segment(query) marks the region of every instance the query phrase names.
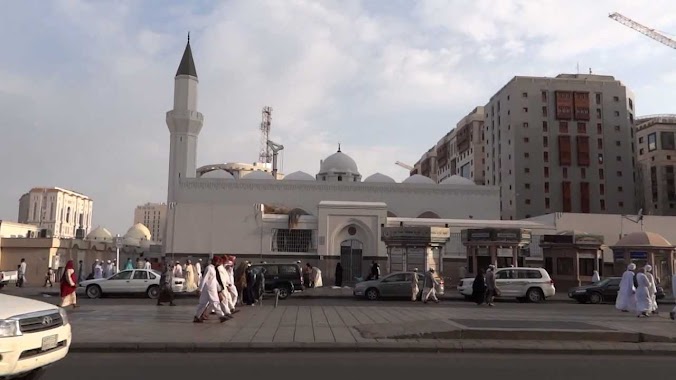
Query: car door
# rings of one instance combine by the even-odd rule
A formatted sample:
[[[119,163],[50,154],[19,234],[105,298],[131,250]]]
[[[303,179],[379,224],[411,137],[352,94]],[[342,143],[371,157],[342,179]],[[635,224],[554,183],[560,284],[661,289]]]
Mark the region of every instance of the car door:
[[[517,276],[514,269],[498,269],[496,272],[496,285],[500,292],[500,297],[520,297],[518,290],[519,288]]]
[[[619,284],[620,286],[621,279],[617,278],[617,279],[614,278],[609,280],[605,287],[604,287],[602,292],[604,300],[611,302],[616,300],[619,289]]]
[[[128,288],[131,277],[132,279],[133,270],[126,270],[120,272],[105,280],[99,283],[104,293],[121,293],[126,291],[124,289]]]
[[[150,280],[149,279],[148,272],[145,270],[135,270],[134,272],[128,288],[126,291],[132,293],[144,293],[147,289],[149,285]]]
[[[396,297],[401,291],[401,287],[402,283],[406,281],[405,273],[397,273],[388,276],[382,279],[379,285],[378,289],[381,296],[386,297]]]

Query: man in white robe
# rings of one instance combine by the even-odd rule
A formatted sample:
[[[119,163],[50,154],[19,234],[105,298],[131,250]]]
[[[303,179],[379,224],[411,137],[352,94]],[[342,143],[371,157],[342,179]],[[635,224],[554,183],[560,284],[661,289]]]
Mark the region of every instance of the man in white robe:
[[[592,283],[596,283],[600,282],[601,279],[599,274],[598,270],[594,270],[593,273],[592,279]]]
[[[145,261],[144,265],[144,269],[149,270],[153,269],[152,268],[152,266],[149,260],[149,259],[146,258]]]
[[[229,302],[229,308],[233,314],[239,311],[235,309],[237,302],[238,297],[238,293],[236,288],[234,278],[235,280],[234,271],[234,261],[231,259],[226,262],[225,267],[228,277],[226,281],[227,285],[226,286],[230,295]]]
[[[623,312],[628,312],[635,309],[636,303],[634,280],[636,265],[631,263],[622,276],[616,301],[616,309],[620,310]]]
[[[207,308],[211,308],[219,317],[221,323],[228,320],[221,309],[220,304],[217,279],[216,276],[216,270],[213,264],[209,264],[206,269],[206,271],[200,286],[200,294],[199,303],[193,321],[195,323],[203,323],[204,319],[203,316]]]
[[[652,269],[652,265],[646,265],[644,269],[645,269],[645,274],[649,281],[649,293],[651,301],[651,308],[650,313],[654,314],[658,314],[658,306],[657,302],[656,297],[657,290],[656,281],[653,274],[651,273]]]
[[[648,278],[645,273],[645,268],[641,268],[636,275],[636,279],[638,286],[636,289],[636,309],[638,317],[648,317],[650,312],[652,308],[652,302],[650,296],[650,282]]]
[[[104,278],[108,278],[112,276],[113,274],[113,265],[111,260],[107,260],[106,265],[103,272],[103,276]]]
[[[221,295],[220,298],[220,305],[226,317],[232,317],[232,313],[230,309],[231,300],[230,293],[227,286],[228,274],[223,264],[219,262],[219,264],[216,268],[217,274],[218,289]]]
[[[202,277],[202,270],[203,272],[202,263],[202,259],[199,259],[195,265],[196,276],[197,278],[197,282],[198,288],[201,283]]]
[[[176,278],[183,278],[183,270],[181,264],[178,262],[176,262],[173,271],[173,276]]]
[[[99,279],[103,278],[103,271],[102,264],[98,261],[97,261],[94,268],[94,279]]]
[[[313,266],[312,271],[312,278],[314,283],[314,287],[316,288],[321,287],[323,286],[322,275],[322,271],[318,268]]]
[[[419,288],[418,268],[415,268],[412,275],[411,282],[411,290],[412,292],[411,297],[413,302],[417,301],[418,294],[420,289]]]

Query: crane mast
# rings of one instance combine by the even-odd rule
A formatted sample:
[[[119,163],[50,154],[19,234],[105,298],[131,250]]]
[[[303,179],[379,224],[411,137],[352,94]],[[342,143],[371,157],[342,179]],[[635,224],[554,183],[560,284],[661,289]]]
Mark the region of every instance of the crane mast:
[[[272,152],[269,144],[268,144],[270,135],[271,125],[271,118],[272,108],[268,106],[264,106],[262,110],[262,120],[260,126],[260,132],[261,136],[259,152],[259,162],[264,163],[271,163],[272,156]]]
[[[672,48],[676,49],[676,40],[668,37],[663,34],[658,32],[631,19],[616,12],[609,15],[609,19],[610,18],[645,35],[663,44]]]

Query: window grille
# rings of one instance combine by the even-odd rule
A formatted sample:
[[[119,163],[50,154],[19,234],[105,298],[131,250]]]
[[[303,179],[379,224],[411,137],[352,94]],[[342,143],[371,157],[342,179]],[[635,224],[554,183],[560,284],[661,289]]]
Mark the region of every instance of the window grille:
[[[272,238],[271,251],[276,252],[317,252],[316,235],[316,231],[308,229],[272,229]]]

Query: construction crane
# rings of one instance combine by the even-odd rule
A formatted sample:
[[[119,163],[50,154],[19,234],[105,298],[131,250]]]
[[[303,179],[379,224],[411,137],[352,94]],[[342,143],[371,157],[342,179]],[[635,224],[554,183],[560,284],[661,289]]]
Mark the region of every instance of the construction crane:
[[[414,167],[410,165],[403,163],[399,161],[396,161],[395,164],[396,165],[401,167],[410,171],[414,170]]]
[[[275,179],[277,179],[277,174],[278,168],[277,159],[279,151],[283,150],[284,146],[280,144],[278,144],[270,140],[267,140],[266,146],[267,144],[268,149],[272,151],[272,174]]]
[[[262,110],[262,120],[260,126],[260,132],[261,134],[260,141],[259,162],[264,163],[270,163],[272,158],[272,153],[269,141],[271,126],[271,119],[272,107],[265,106]]]
[[[610,18],[645,35],[661,43],[674,49],[676,49],[676,40],[672,39],[661,33],[653,29],[647,27],[627,17],[616,12],[609,15],[609,19]]]

